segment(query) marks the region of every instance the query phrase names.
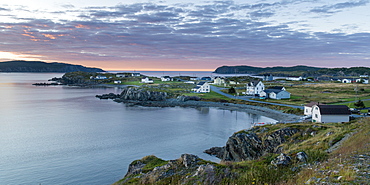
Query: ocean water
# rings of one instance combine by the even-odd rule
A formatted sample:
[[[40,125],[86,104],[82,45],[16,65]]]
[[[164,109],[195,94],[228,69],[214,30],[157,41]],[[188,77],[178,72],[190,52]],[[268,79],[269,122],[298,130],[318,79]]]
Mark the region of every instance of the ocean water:
[[[166,160],[179,158],[182,153],[189,153],[194,154],[208,160],[217,161],[217,159],[203,153],[204,150],[214,146],[223,146],[230,135],[239,130],[250,128],[252,122],[269,122],[274,120],[263,116],[241,112],[222,110],[208,107],[200,108],[153,108],[135,106],[131,107],[108,100],[100,100],[95,98],[95,94],[114,93],[120,93],[121,89],[117,88],[85,88],[62,86],[50,86],[46,87],[32,86],[31,83],[44,82],[53,77],[60,77],[64,74],[56,73],[0,73],[0,184],[51,184],[56,185],[61,184],[98,185],[111,184],[124,177],[130,162],[148,155],[155,155]]]

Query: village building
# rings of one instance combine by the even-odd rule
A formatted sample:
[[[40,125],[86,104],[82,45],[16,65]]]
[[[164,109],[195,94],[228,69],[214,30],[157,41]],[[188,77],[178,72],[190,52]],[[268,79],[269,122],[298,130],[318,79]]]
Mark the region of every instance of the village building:
[[[121,74],[120,73],[116,74],[116,77],[119,78],[125,78],[127,76],[125,74]]]
[[[107,77],[105,76],[99,75],[95,77],[95,79],[100,80],[107,79]]]
[[[269,87],[269,89],[273,89],[286,91],[285,87],[281,86],[271,86],[273,87]]]
[[[151,79],[147,77],[143,77],[141,80],[141,83],[153,83],[155,82]]]
[[[360,83],[367,84],[369,83],[369,80],[364,78],[358,78],[360,79],[356,79],[356,83]]]
[[[312,108],[312,122],[324,123],[328,123],[335,122],[333,123],[342,122],[349,122],[351,113],[349,108],[345,105],[314,105]]]
[[[208,82],[199,82],[196,86],[196,87],[192,89],[194,91],[192,92],[199,93],[209,93],[210,91],[210,84],[209,86]]]
[[[224,85],[225,83],[225,79],[222,77],[217,77],[214,79],[214,83],[212,84],[217,85]]]
[[[265,89],[265,87],[263,83],[261,82],[263,81],[259,81],[255,80],[257,81],[252,81],[248,83],[247,82],[246,89],[246,95],[260,96],[260,95]]]
[[[173,81],[173,79],[169,76],[162,76],[161,79],[161,81]]]
[[[271,74],[267,75],[264,75],[263,77],[263,81],[273,81],[273,75]]]
[[[139,73],[131,73],[131,76],[136,77],[140,77],[142,75]]]
[[[206,81],[212,81],[212,78],[210,77],[203,77],[199,80]]]
[[[352,83],[352,80],[350,79],[341,79],[341,82],[344,83]]]
[[[319,102],[311,102],[305,105],[304,106],[304,115],[312,115],[312,107],[315,105],[326,105]]]
[[[259,96],[262,97],[266,98],[279,100],[282,99],[289,99],[291,93],[288,92],[284,90],[276,89],[267,89],[263,91],[262,91]]]
[[[302,81],[304,78],[300,76],[289,76],[285,79],[287,80],[294,81]]]
[[[114,84],[121,84],[123,82],[120,80],[116,80],[115,79]]]

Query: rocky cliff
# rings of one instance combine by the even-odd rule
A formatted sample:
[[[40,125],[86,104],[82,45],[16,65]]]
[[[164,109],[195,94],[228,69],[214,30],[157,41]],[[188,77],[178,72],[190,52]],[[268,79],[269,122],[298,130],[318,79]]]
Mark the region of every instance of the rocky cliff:
[[[143,101],[161,101],[166,100],[168,95],[166,92],[152,91],[141,88],[131,87],[127,88],[125,88],[120,95],[120,97],[119,98],[124,101],[126,100]]]
[[[277,130],[270,134],[261,136],[257,136],[256,132],[262,132],[258,129],[236,133],[231,136],[224,147],[214,147],[205,151],[205,153],[216,156],[224,161],[232,161],[236,162],[248,160],[252,160],[257,159],[263,155],[269,153],[276,153],[281,152],[281,148],[277,147],[281,144],[285,142],[292,136],[301,130],[294,128],[287,127]]]

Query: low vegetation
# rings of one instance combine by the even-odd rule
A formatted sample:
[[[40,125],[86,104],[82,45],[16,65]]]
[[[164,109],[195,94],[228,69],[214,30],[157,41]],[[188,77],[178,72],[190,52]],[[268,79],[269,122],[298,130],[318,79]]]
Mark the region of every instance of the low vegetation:
[[[270,125],[251,130],[259,136],[266,136],[276,131],[285,127],[296,128],[300,130],[293,136],[286,138],[287,142],[281,144],[276,148],[280,148],[279,152],[273,153],[268,153],[256,160],[250,160],[239,162],[222,162],[218,164],[209,161],[199,160],[196,165],[213,165],[209,174],[203,173],[196,168],[182,166],[181,159],[169,161],[165,161],[152,156],[146,157],[138,161],[148,165],[143,168],[148,170],[165,165],[171,164],[164,174],[157,171],[152,171],[156,176],[145,175],[146,171],[132,176],[128,176],[115,184],[148,184],[141,178],[151,179],[150,184],[286,184],[290,185],[297,184],[317,184],[318,182],[330,184],[336,183],[345,184],[365,184],[369,181],[369,177],[362,174],[369,174],[368,163],[370,160],[370,118],[364,118],[344,124],[334,123],[323,124],[311,123],[301,123]],[[292,161],[289,165],[277,166],[272,165],[272,161],[278,156],[280,152],[284,153],[291,157]],[[299,152],[305,152],[308,157],[306,162],[299,161],[293,157]],[[367,156],[367,158],[360,158],[355,156]],[[217,181],[209,181],[211,175],[211,177]],[[166,175],[161,177],[157,173]]]

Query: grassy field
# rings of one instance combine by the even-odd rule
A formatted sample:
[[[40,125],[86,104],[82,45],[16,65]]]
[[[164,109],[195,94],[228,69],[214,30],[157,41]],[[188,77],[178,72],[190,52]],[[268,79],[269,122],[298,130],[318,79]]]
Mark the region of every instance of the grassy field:
[[[356,101],[359,99],[370,99],[370,84],[353,84],[333,83],[327,82],[329,83],[322,83],[300,84],[291,84],[287,86],[286,84],[273,84],[276,85],[280,85],[285,87],[287,91],[291,93],[291,98],[286,100],[273,100],[269,99],[264,101],[283,103],[295,105],[299,105],[306,104],[312,101],[319,102],[327,104],[343,104],[348,105],[348,103],[343,102]],[[370,102],[368,101],[364,102],[369,107]],[[353,107],[353,103],[349,105]]]

